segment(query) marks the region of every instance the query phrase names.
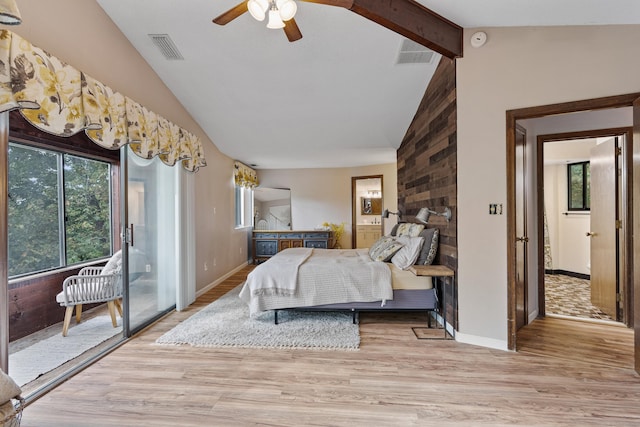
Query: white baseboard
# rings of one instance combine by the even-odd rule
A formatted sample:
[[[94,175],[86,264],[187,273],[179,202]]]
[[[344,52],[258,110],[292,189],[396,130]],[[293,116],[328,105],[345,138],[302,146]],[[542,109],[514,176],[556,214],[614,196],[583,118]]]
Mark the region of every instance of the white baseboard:
[[[490,348],[501,350],[508,351],[508,345],[507,341],[505,341],[489,338],[478,336],[457,332],[456,335],[456,341],[463,343],[475,345]]]
[[[204,294],[218,285],[231,276],[244,268],[248,265],[248,262],[244,262],[244,263],[234,269],[196,292],[196,298],[197,298]]]
[[[446,323],[447,331],[450,335],[454,337],[455,341],[463,343],[507,351],[508,349],[508,343],[504,341],[489,338],[466,334],[454,330],[452,324]],[[435,319],[442,325],[442,318],[439,314],[435,313],[434,314]]]
[[[536,310],[530,313],[529,312],[528,320],[528,324],[532,323],[538,316],[539,312],[537,309]]]

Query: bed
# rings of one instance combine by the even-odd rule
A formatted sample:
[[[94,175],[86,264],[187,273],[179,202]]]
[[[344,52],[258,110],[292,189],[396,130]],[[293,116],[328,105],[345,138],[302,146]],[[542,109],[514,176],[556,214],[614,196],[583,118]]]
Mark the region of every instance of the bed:
[[[324,310],[331,311],[346,310],[353,313],[353,321],[357,322],[359,312],[383,310],[392,311],[410,310],[421,311],[432,311],[437,309],[437,295],[431,276],[418,276],[408,269],[415,263],[432,262],[437,246],[437,229],[432,229],[425,235],[422,229],[413,230],[414,235],[385,236],[369,249],[335,249],[291,248],[280,252],[264,263],[259,265],[249,274],[239,296],[248,305],[251,315],[268,310],[274,310],[276,324],[278,310]]]

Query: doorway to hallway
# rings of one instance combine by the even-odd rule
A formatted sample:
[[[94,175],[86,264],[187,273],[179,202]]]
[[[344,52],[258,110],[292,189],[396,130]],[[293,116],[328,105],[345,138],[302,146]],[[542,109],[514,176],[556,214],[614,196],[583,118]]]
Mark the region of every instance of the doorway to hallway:
[[[542,217],[538,219],[539,228],[543,230],[544,276],[541,286],[539,311],[545,315],[578,319],[613,322],[618,321],[629,322],[625,305],[629,294],[623,274],[625,270],[621,257],[624,252],[625,236],[622,225],[627,223],[625,204],[628,197],[628,159],[627,133],[631,132],[630,128],[625,130],[614,129],[538,136],[542,157],[538,160],[537,171],[542,175],[543,189],[537,203],[542,205]]]
[[[537,219],[544,217],[543,204],[536,201],[542,200],[543,174],[537,172],[535,159],[542,158],[542,143],[538,143],[536,135],[549,134],[571,130],[577,132],[592,129],[636,127],[636,132],[640,125],[640,93],[601,98],[511,110],[506,112],[507,156],[507,235],[509,243],[507,247],[508,303],[508,349],[516,350],[517,327],[516,323],[517,313],[516,292],[518,260],[516,246],[518,238],[516,224],[516,127],[537,120],[548,120],[549,130],[532,129],[529,133],[528,151],[532,160],[527,178],[529,188],[533,189],[528,196],[528,211],[533,214],[528,217],[533,218],[529,223],[531,244],[529,254],[529,303],[527,308],[529,324],[537,317],[545,316],[544,297],[544,263],[543,228],[538,226]],[[629,185],[627,194],[622,197],[624,226],[622,232],[625,237],[616,250],[620,250],[621,268],[620,272],[621,286],[626,286],[628,290],[635,290],[637,281],[632,279],[640,274],[640,257],[635,250],[637,245],[632,239],[633,234],[640,232],[640,222],[631,220],[634,212],[640,212],[640,192]],[[640,321],[633,321],[636,306],[640,307],[640,300],[638,292],[627,292],[628,298],[623,302],[625,309],[624,314],[630,325],[634,323],[636,339],[635,349],[636,369],[640,370],[640,348],[639,331]],[[581,129],[573,119],[579,115],[605,115],[624,111],[627,115],[625,123],[596,124],[597,120],[583,120]],[[629,152],[626,159],[628,172],[640,173],[640,149],[629,144],[635,155]]]

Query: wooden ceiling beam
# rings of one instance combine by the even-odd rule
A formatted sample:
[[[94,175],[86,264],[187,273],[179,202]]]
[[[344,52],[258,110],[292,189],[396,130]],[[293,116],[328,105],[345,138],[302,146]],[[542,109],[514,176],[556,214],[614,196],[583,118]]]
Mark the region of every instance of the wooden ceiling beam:
[[[353,0],[353,5],[348,9],[372,21],[377,23],[451,59],[463,57],[463,29],[459,26],[418,3],[412,0]]]

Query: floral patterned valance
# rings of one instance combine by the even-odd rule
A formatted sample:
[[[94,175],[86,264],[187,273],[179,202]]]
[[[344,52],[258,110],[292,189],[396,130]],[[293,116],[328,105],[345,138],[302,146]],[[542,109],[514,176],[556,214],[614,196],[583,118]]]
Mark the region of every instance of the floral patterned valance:
[[[197,137],[84,73],[63,62],[10,31],[2,30],[0,34],[0,113],[18,108],[25,119],[41,130],[59,136],[70,136],[82,131],[95,143],[107,149],[118,149],[127,143],[138,156],[148,159],[158,156],[165,164],[172,166],[180,160],[185,170],[196,171],[206,164],[202,144]]]
[[[238,186],[249,188],[255,188],[258,184],[257,172],[253,169],[238,161],[234,162],[234,181],[237,187]]]

